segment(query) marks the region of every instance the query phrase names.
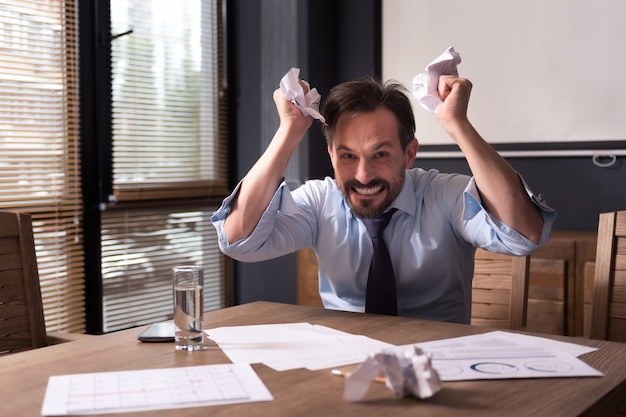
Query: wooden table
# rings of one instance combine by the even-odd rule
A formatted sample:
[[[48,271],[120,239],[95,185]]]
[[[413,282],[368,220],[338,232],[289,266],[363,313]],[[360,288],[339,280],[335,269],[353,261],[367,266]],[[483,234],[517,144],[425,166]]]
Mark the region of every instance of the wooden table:
[[[329,370],[309,371],[304,369],[278,372],[260,364],[252,366],[273,395],[275,401],[122,414],[137,416],[347,416],[512,416],[604,416],[626,397],[626,344],[560,336],[550,337],[597,347],[598,351],[583,355],[581,359],[606,374],[601,378],[557,378],[446,382],[441,392],[431,399],[398,398],[382,384],[372,384],[365,398],[359,403],[348,403],[342,399],[343,379],[332,375]],[[176,352],[171,344],[150,344],[138,342],[136,338],[142,327],[1,357],[0,367],[2,374],[0,416],[39,416],[49,376],[88,372],[118,371],[225,363],[230,362],[218,347],[192,353]],[[320,308],[261,302],[257,302],[206,313],[205,328],[226,326],[274,323],[307,322],[367,336],[395,344],[402,344],[482,333],[492,329],[471,326],[411,319],[324,310]]]

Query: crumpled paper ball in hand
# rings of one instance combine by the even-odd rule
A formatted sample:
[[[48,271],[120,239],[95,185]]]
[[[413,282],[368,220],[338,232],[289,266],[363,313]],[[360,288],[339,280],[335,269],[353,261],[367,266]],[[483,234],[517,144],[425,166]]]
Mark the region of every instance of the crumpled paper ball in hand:
[[[300,69],[296,68],[291,68],[283,77],[280,82],[281,93],[285,99],[295,104],[304,116],[310,116],[321,121],[321,122],[325,124],[325,119],[319,112],[319,108],[321,97],[316,88],[309,89],[309,91],[305,93],[303,88],[299,81],[299,77]],[[305,81],[303,81],[308,86],[310,85]]]
[[[403,352],[384,350],[369,356],[362,364],[346,375],[344,390],[344,399],[352,402],[360,400],[366,393],[371,383],[383,370],[386,376],[386,386],[397,395],[402,397],[413,396],[422,399],[430,398],[441,390],[441,381],[438,373],[432,366],[430,356],[417,346],[413,346],[413,348]]]
[[[451,46],[442,54],[430,63],[425,69],[426,73],[421,73],[415,76],[413,80],[412,87],[413,98],[424,108],[432,113],[436,113],[439,106],[442,102],[438,91],[439,77],[442,75],[451,75],[458,76],[457,66],[461,61],[460,55]]]

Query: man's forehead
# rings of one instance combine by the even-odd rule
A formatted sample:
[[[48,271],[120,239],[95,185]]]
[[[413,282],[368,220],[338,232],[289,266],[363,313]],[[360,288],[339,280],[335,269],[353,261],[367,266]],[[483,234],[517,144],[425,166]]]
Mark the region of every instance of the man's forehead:
[[[363,145],[366,142],[373,146],[381,146],[385,144],[393,146],[396,143],[400,143],[398,124],[396,117],[390,112],[386,110],[381,111],[362,113],[351,113],[342,116],[337,124],[333,137],[333,146],[338,149],[346,147],[350,148]]]

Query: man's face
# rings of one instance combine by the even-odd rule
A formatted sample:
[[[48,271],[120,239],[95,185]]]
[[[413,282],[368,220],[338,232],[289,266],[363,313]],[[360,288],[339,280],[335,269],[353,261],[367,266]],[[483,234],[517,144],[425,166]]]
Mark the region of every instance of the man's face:
[[[417,140],[413,140],[404,152],[398,134],[398,123],[396,118],[388,109],[380,108],[373,112],[343,114],[337,123],[333,143],[328,149],[334,169],[336,181],[353,213],[360,218],[370,218],[379,216],[391,205],[402,189],[406,169],[412,166],[418,146]]]

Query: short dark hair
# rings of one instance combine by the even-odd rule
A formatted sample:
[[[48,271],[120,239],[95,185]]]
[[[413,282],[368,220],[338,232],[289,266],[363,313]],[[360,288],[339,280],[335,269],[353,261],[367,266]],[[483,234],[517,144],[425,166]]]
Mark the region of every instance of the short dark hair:
[[[390,80],[384,83],[376,78],[369,76],[343,83],[333,87],[323,104],[321,110],[326,122],[322,127],[328,146],[332,144],[336,126],[341,115],[347,112],[372,112],[381,107],[390,111],[397,117],[401,145],[404,150],[415,136],[415,119],[406,88],[400,83],[394,80]]]

